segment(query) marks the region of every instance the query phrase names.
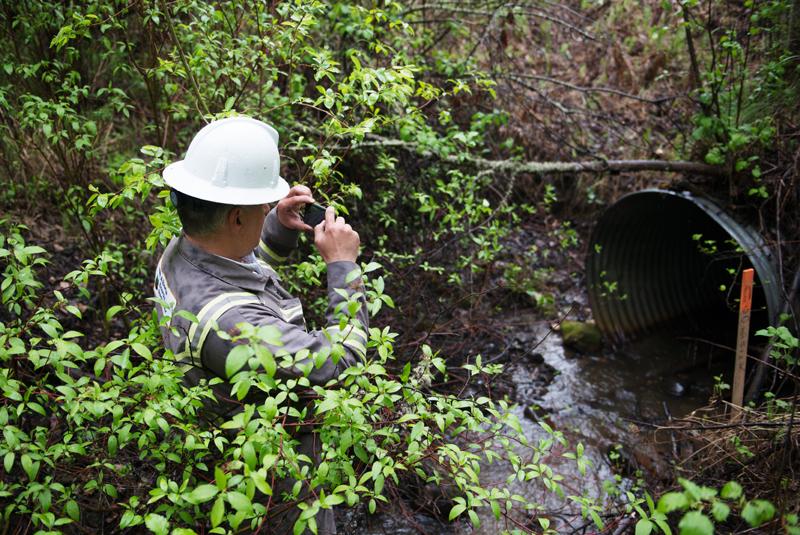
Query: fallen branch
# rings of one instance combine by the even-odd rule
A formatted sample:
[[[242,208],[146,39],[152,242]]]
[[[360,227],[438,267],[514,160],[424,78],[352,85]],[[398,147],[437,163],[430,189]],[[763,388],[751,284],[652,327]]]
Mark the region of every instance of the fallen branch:
[[[714,176],[725,176],[724,168],[697,162],[685,161],[639,160],[597,160],[578,162],[565,162],[561,161],[547,162],[509,160],[490,160],[478,157],[468,156],[453,156],[449,155],[440,157],[447,162],[461,164],[470,163],[478,167],[495,171],[507,171],[513,173],[541,174],[556,173],[573,173],[630,172],[653,171],[700,174]],[[421,150],[417,143],[384,138],[372,134],[371,140],[355,144],[355,147],[399,147],[418,152],[424,156],[433,156],[432,152],[425,150]]]
[[[656,171],[686,173],[692,173],[721,176],[725,173],[724,169],[718,167],[696,162],[684,161],[638,160],[600,160],[584,162],[520,162],[512,160],[493,160],[475,159],[474,162],[478,165],[495,169],[506,169],[524,173],[539,174],[545,173],[618,172]]]

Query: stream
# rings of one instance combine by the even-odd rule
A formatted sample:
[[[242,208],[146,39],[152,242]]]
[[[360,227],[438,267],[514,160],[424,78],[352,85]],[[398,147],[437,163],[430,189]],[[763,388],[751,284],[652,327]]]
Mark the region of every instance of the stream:
[[[666,460],[673,445],[668,435],[662,432],[654,439],[650,423],[664,423],[669,415],[680,417],[706,404],[713,389],[715,375],[720,374],[724,365],[697,341],[660,334],[641,339],[615,351],[607,349],[592,355],[577,354],[563,347],[561,336],[551,326],[532,315],[517,314],[504,320],[507,348],[488,347],[483,350],[484,359],[505,353],[503,373],[495,387],[517,404],[514,410],[529,441],[534,442],[548,436],[537,422],[539,418],[564,434],[573,449],[580,441],[592,466],[582,476],[575,461],[560,456],[565,450],[557,449],[545,460],[562,479],[561,485],[566,495],[589,496],[605,502],[608,498],[603,483],[613,480],[616,472],[622,475],[620,487],[629,488],[633,483],[637,469],[653,480],[669,473],[670,466]],[[504,519],[497,521],[488,509],[479,514],[481,525],[477,529],[466,523],[445,525],[425,516],[415,515],[415,527],[406,520],[383,515],[373,517],[349,514],[340,516],[340,532],[363,535],[428,533],[433,534],[456,533],[496,534],[515,527]],[[514,480],[509,489],[542,506],[539,516],[547,518],[558,532],[570,532],[592,521],[581,517],[579,504],[559,498],[538,481],[522,482]],[[484,485],[503,486],[513,471],[508,463],[497,462],[483,467],[481,475]],[[515,519],[522,525],[538,530],[540,525],[532,513],[523,513]],[[615,469],[608,455],[612,450],[619,454]]]

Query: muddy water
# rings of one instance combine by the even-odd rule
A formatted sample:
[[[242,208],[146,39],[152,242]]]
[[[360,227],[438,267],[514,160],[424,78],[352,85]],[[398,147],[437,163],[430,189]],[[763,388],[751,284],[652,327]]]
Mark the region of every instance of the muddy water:
[[[604,482],[613,480],[615,473],[623,473],[622,486],[630,486],[637,468],[651,478],[668,474],[670,469],[666,459],[672,446],[669,436],[662,434],[654,439],[649,423],[664,423],[668,415],[681,416],[705,404],[713,388],[713,376],[722,372],[725,362],[713,362],[711,353],[699,342],[663,335],[643,339],[618,351],[605,350],[595,355],[578,355],[564,348],[559,334],[546,323],[531,317],[517,315],[504,320],[506,346],[481,348],[485,359],[495,358],[505,366],[502,379],[493,387],[504,392],[518,405],[514,410],[528,439],[533,442],[547,436],[536,420],[541,420],[565,434],[571,444],[583,443],[592,467],[582,475],[574,462],[561,456],[564,450],[557,450],[545,460],[562,479],[561,485],[566,495],[591,496],[609,505],[610,499],[604,490]],[[515,526],[505,521],[498,521],[487,511],[480,515],[482,525],[476,530],[464,524],[444,526],[429,518],[417,514],[414,527],[406,521],[384,515],[378,518],[348,517],[349,523],[339,531],[361,534],[464,533],[495,534]],[[568,532],[587,523],[574,501],[560,499],[535,480],[530,482],[512,482],[509,489],[542,506],[536,516],[548,518],[559,532]],[[483,466],[482,479],[485,485],[504,486],[512,471],[507,462]],[[533,513],[523,513],[515,518],[521,526],[539,527]],[[613,467],[608,452],[620,445],[620,459]]]
[[[560,336],[546,323],[523,317],[511,319],[508,323],[510,346],[517,354],[506,366],[505,373],[512,385],[512,397],[519,404],[515,411],[529,440],[534,441],[547,436],[536,421],[542,420],[563,433],[572,444],[582,442],[593,467],[582,476],[574,461],[564,458],[558,450],[547,461],[557,474],[563,476],[562,486],[566,495],[589,496],[608,503],[603,482],[613,480],[615,472],[627,474],[621,484],[628,487],[637,468],[651,477],[665,475],[670,469],[665,459],[672,446],[670,437],[663,433],[655,439],[648,424],[665,422],[668,414],[680,417],[705,404],[713,388],[713,375],[722,372],[709,351],[702,351],[699,342],[663,335],[650,337],[628,345],[618,352],[605,351],[597,355],[576,355],[563,347]],[[527,483],[512,482],[512,490],[543,506],[539,516],[547,517],[561,531],[574,529],[585,524],[579,506],[559,498],[534,481]],[[485,484],[502,485],[511,472],[508,465],[496,464],[484,469]],[[475,533],[493,534],[514,527],[486,513],[482,517],[482,526]],[[619,445],[621,457],[613,468],[608,453]],[[533,519],[530,515],[517,520],[533,527]]]

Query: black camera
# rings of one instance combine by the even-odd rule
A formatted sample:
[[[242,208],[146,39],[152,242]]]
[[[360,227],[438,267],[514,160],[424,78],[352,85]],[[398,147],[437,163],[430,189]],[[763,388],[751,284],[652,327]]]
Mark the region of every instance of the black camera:
[[[302,219],[304,223],[305,223],[313,228],[325,219],[325,214],[326,208],[323,206],[316,203],[312,203],[306,205]]]

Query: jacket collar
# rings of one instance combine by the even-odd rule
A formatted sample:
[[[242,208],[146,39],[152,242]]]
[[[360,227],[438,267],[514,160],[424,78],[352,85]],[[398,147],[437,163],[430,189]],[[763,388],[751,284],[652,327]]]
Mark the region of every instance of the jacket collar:
[[[260,270],[254,270],[232,260],[208,252],[194,244],[182,233],[178,240],[178,251],[183,258],[202,271],[224,282],[252,292],[262,292],[271,277],[263,275]]]

